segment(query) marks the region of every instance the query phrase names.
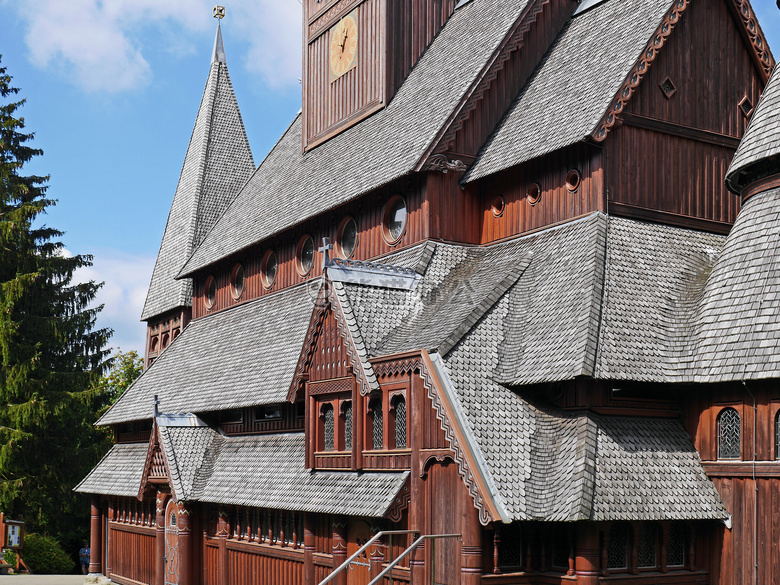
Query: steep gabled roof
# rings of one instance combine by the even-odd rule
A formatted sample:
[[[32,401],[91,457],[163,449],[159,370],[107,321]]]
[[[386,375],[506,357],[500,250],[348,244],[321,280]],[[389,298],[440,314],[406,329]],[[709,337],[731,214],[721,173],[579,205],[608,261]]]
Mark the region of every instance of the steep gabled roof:
[[[254,163],[246,134],[227,68],[221,32],[218,28],[210,71],[171,208],[150,284],[141,319],[146,320],[170,310],[191,305],[192,285],[190,280],[173,280],[181,268],[254,171]]]
[[[519,95],[493,134],[486,143],[464,179],[469,182],[573,144],[592,135],[631,70],[672,4],[669,0],[609,0],[572,18]]]
[[[530,0],[473,0],[455,12],[422,56],[387,107],[310,151],[302,153],[301,119],[299,115],[259,167],[245,188],[187,263],[179,276],[186,276],[216,261],[323,212],[342,204],[411,172],[461,99],[470,89],[487,61],[521,15]],[[285,205],[278,205],[281,196]]]
[[[148,450],[148,443],[129,443],[115,444],[101,460],[73,490],[78,492],[102,494],[129,497],[137,497]]]

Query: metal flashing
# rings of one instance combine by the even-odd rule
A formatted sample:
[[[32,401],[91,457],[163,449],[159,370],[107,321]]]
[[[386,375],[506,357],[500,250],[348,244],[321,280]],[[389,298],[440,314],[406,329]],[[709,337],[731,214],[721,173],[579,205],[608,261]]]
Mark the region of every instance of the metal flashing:
[[[348,283],[392,289],[414,291],[421,277],[413,268],[400,267],[379,263],[335,258],[326,266],[328,275],[331,281],[336,282]]]
[[[154,419],[159,427],[204,427],[208,426],[204,421],[192,413],[188,413],[184,414],[163,414],[159,415]]]

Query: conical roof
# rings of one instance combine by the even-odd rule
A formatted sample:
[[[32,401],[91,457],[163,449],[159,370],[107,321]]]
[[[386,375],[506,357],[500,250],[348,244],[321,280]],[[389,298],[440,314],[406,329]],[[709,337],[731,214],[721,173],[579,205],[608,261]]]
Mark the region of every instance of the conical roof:
[[[735,193],[740,194],[745,186],[772,174],[780,173],[780,72],[775,68],[739,145],[726,176],[726,184]]]
[[[254,171],[254,162],[227,67],[221,29],[218,25],[210,71],[170,211],[141,318],[146,320],[176,308],[192,306],[192,279],[173,280],[176,275]]]

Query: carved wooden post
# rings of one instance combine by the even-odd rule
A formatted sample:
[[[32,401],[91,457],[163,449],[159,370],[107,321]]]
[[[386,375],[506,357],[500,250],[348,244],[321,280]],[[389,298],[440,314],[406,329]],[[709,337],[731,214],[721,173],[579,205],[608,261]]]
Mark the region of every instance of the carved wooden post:
[[[166,553],[165,536],[165,509],[167,502],[167,494],[158,491],[156,498],[155,543],[156,554],[155,561],[155,585],[164,585],[165,563],[164,558]]]
[[[89,573],[101,573],[102,568],[101,565],[101,547],[102,543],[101,538],[101,520],[100,497],[97,495],[93,495],[91,505],[91,536]]]
[[[460,526],[460,531],[462,535],[461,552],[461,577],[460,584],[465,585],[479,585],[481,581],[482,565],[482,540],[483,530],[479,520],[479,511],[474,507],[470,497],[463,499]],[[451,546],[456,545],[455,541],[451,541]]]
[[[304,516],[304,585],[314,585],[315,578],[313,557],[315,549],[315,536],[314,532],[315,524],[315,518],[314,514],[306,512]]]
[[[502,574],[499,567],[500,557],[501,529],[500,525],[496,525],[494,530],[493,545],[493,574]]]
[[[425,484],[421,476],[423,471],[420,450],[425,447],[422,443],[424,406],[427,393],[418,370],[411,375],[411,394],[408,403],[410,410],[408,414],[411,423],[410,444],[412,451],[410,481],[410,502],[408,510],[408,529],[420,531],[420,534],[424,534],[426,529],[425,518],[422,508],[425,497]],[[425,555],[424,542],[416,550],[411,553],[410,564],[410,573],[411,585],[423,585],[425,581]],[[414,541],[416,535],[410,535],[406,541],[400,540],[405,543],[404,549]]]
[[[332,558],[332,566],[334,570],[343,564],[347,558],[347,523],[345,518],[341,517],[336,517],[333,521],[333,535]],[[347,585],[347,571],[342,571],[333,581],[334,585]]]
[[[566,534],[567,535],[568,555],[568,565],[567,576],[574,576],[576,573],[576,533],[573,526],[568,526]]]
[[[389,550],[389,545],[392,541],[393,535],[388,535],[383,538],[387,541],[384,545],[381,541],[377,541],[368,549],[369,571],[371,580],[372,579],[379,575],[382,570],[382,564],[388,560],[392,551]],[[375,531],[372,527],[372,531],[375,535],[380,529],[378,526]]]
[[[177,502],[177,530],[178,534],[177,547],[177,551],[179,567],[179,585],[191,585],[193,573],[192,566],[192,527],[191,508],[189,504],[184,502]]]
[[[601,550],[599,544],[599,531],[597,526],[590,523],[579,527],[578,526],[575,563],[575,572],[578,585],[594,585],[598,583],[599,573],[599,561],[601,554]]]
[[[227,538],[230,531],[230,527],[228,513],[222,506],[219,510],[217,533],[219,545],[218,552],[218,585],[227,585],[229,574],[227,547]]]

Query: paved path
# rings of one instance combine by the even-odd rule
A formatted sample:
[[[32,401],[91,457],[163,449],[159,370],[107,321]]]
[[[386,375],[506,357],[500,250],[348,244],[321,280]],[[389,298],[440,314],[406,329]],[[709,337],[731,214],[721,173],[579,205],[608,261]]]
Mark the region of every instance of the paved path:
[[[85,579],[83,575],[0,575],[0,585],[9,585],[13,584],[22,585],[82,585]]]

